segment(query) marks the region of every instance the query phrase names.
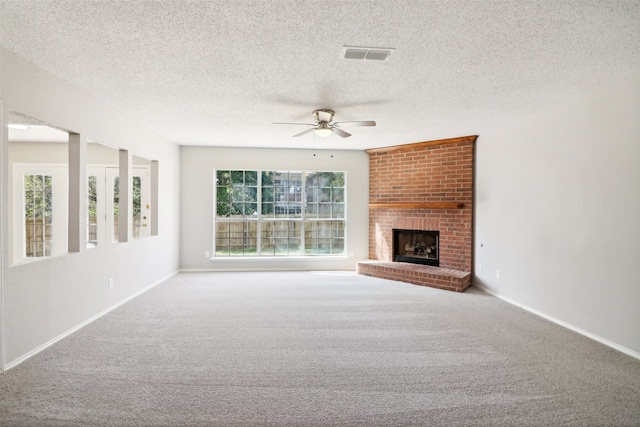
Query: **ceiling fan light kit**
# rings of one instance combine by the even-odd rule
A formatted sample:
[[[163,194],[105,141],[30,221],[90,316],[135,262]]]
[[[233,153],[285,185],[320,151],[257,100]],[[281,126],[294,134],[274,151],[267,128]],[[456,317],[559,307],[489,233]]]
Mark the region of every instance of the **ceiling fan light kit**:
[[[315,127],[315,134],[321,137],[326,137],[332,134],[333,133],[332,129],[327,125],[329,124],[322,122],[324,123],[320,123],[316,129]]]
[[[344,138],[351,137],[350,133],[346,132],[338,127],[342,124],[349,124],[359,126],[376,126],[376,121],[359,121],[337,122],[332,122],[335,112],[327,109],[320,109],[313,112],[314,122],[313,124],[305,123],[282,123],[278,122],[273,124],[300,125],[311,126],[313,127],[292,136],[294,137],[298,137],[314,131],[317,136],[326,137],[332,134],[332,133]]]

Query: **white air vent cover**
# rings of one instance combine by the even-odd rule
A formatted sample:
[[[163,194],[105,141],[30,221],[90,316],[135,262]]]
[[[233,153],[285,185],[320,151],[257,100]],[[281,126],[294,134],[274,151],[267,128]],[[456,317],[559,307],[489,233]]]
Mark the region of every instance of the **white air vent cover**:
[[[394,48],[361,47],[343,46],[341,52],[341,57],[347,59],[367,60],[382,61],[387,61],[395,50]]]

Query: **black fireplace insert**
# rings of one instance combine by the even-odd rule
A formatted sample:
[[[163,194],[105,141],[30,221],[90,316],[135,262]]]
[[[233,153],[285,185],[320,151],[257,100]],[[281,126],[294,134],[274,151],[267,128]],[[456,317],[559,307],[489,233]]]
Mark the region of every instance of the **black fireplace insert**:
[[[415,263],[435,266],[439,266],[439,231],[415,230],[393,229],[393,239],[394,261]]]

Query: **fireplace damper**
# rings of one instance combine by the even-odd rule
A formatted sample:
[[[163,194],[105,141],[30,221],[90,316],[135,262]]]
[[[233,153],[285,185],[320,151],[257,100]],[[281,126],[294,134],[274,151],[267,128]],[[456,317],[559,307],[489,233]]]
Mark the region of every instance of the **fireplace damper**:
[[[394,261],[415,263],[435,266],[439,266],[439,231],[415,230],[393,229],[393,239]]]

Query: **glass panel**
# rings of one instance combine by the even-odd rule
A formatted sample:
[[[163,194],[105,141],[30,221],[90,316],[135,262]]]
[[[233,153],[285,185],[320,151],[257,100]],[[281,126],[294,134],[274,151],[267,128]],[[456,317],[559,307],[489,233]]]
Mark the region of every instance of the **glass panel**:
[[[244,212],[245,216],[252,216],[256,217],[258,213],[257,210],[257,203],[245,203],[244,206]]]
[[[141,178],[138,176],[134,176],[132,179],[132,224],[133,238],[139,238],[141,230],[141,211],[142,207],[141,202]]]
[[[257,243],[258,239],[257,222],[255,221],[245,221],[244,224],[243,249],[243,254],[246,255],[253,256],[257,255]]]
[[[288,201],[291,202],[301,202],[302,198],[302,172],[289,172],[289,176],[288,189],[289,196]]]
[[[221,186],[229,186],[231,181],[230,180],[230,171],[217,171],[216,174],[216,185]]]
[[[244,172],[242,171],[231,171],[231,185],[236,186],[240,186],[244,185]]]
[[[53,216],[52,177],[43,175],[24,175],[24,201],[25,245],[25,256],[29,258],[34,257],[42,257],[51,255],[52,240],[53,236],[52,230]]]
[[[275,255],[275,246],[274,242],[275,236],[275,225],[273,221],[262,221],[261,224],[261,255],[266,256]]]
[[[331,239],[318,239],[318,243],[317,254],[324,255],[332,254],[331,253]]]
[[[258,177],[257,171],[246,171],[245,174],[245,184],[248,185],[253,186],[257,186],[258,181],[257,179],[257,175]]]
[[[321,187],[318,192],[318,202],[322,203],[326,203],[331,202],[331,187]]]
[[[216,225],[216,255],[223,256],[232,256],[253,255],[257,254],[257,221],[230,221],[228,222],[218,222]]]
[[[151,161],[147,159],[133,155],[132,160],[133,166],[132,173],[132,238],[142,238],[150,236],[151,224],[150,187]]]
[[[229,241],[229,237],[230,223],[226,222],[216,222],[216,236],[215,240],[216,254],[218,256],[226,256],[230,255]]]
[[[336,203],[344,203],[344,189],[342,188],[333,188],[333,202]]]
[[[274,202],[275,200],[275,189],[272,187],[264,187],[263,185],[262,190],[262,201],[265,202]]]
[[[329,204],[320,204],[322,205],[318,205],[318,217],[321,218],[330,218],[332,217],[331,212],[331,205]]]
[[[243,199],[244,201],[255,202],[257,201],[257,187],[245,187],[244,190]]]
[[[261,209],[262,216],[268,218],[272,218],[274,215],[274,204],[272,203],[263,203],[261,206],[262,211]]]
[[[86,233],[87,243],[87,247],[93,247],[98,245],[98,200],[97,177],[93,175],[87,177],[87,221],[86,219],[87,226]]]
[[[344,205],[333,205],[333,213],[332,217],[335,218],[344,218]]]
[[[119,242],[119,176],[114,176],[112,182],[113,192],[112,209],[113,213],[112,220],[112,227],[113,231],[112,242]]]

